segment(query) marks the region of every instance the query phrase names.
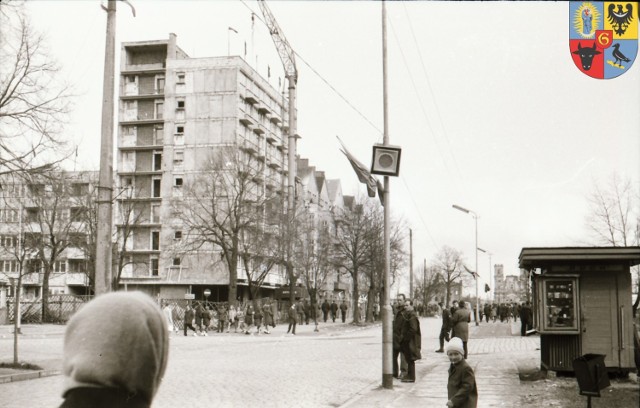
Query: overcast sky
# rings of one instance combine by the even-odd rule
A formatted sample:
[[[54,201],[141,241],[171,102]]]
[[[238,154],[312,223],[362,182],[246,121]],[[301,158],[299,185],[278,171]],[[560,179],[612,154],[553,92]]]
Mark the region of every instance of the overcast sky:
[[[615,172],[638,183],[640,171],[640,67],[637,63],[615,80],[597,80],[584,75],[573,64],[569,49],[569,7],[567,2],[388,2],[389,143],[403,147],[400,177],[391,181],[391,212],[404,218],[413,230],[414,266],[430,260],[444,244],[462,251],[470,268],[475,268],[474,217],[451,208],[454,203],[478,213],[478,246],[492,252],[491,264],[504,264],[506,274],[517,274],[518,255],[524,246],[578,246],[590,243],[585,218],[589,209],[586,198],[596,181],[603,182]],[[313,2],[269,1],[269,5],[285,35],[298,55],[298,152],[330,178],[341,178],[344,194],[359,195],[365,191],[338,148],[337,134],[359,160],[370,165],[372,144],[382,142],[383,125],[381,4],[377,2],[317,1]],[[255,1],[165,1],[133,0],[136,18],[126,4],[119,2],[117,16],[117,51],[119,56],[120,42],[165,39],[175,32],[179,46],[192,58],[246,54],[247,61],[265,78],[270,68],[270,83],[278,89],[284,81],[283,69]],[[28,5],[35,26],[47,34],[51,51],[64,69],[64,73],[80,94],[68,133],[80,145],[76,169],[98,169],[106,14],[95,1],[32,1]],[[489,282],[489,257],[479,254],[480,283]],[[251,10],[257,15],[252,29]]]

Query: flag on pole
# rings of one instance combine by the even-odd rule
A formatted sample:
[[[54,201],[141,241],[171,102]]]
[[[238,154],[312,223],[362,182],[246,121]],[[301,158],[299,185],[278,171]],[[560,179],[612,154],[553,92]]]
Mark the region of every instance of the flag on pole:
[[[379,181],[371,175],[369,171],[366,166],[359,161],[351,154],[338,137],[338,140],[342,147],[341,152],[346,156],[354,170],[360,182],[366,184],[367,192],[369,197],[375,197],[376,190],[378,189]],[[383,194],[383,190],[380,190],[379,195]],[[381,183],[379,187],[382,187]]]
[[[238,31],[232,27],[230,26],[229,25],[228,30],[230,30],[236,33],[237,35],[238,33]]]
[[[485,283],[485,292],[489,292],[491,290],[488,284]]]
[[[463,265],[465,270],[472,275],[475,280],[476,278],[477,280],[478,276],[477,272],[475,272],[471,270],[465,265]]]

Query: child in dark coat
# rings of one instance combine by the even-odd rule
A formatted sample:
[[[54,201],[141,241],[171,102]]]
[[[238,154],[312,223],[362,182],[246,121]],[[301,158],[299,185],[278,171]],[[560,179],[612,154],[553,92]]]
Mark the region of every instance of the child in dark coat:
[[[451,363],[449,373],[447,386],[448,396],[447,407],[454,408],[476,408],[478,397],[476,382],[473,370],[468,364],[464,358],[464,350],[461,338],[453,337],[446,347],[447,355]]]

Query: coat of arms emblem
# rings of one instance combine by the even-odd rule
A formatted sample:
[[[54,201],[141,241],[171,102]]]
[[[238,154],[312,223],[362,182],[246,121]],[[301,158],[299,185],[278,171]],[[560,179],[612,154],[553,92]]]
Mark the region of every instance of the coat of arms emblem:
[[[638,1],[608,2],[569,1],[569,44],[572,59],[577,68],[588,76],[599,79],[610,79],[620,76],[630,69],[637,57],[638,49]]]

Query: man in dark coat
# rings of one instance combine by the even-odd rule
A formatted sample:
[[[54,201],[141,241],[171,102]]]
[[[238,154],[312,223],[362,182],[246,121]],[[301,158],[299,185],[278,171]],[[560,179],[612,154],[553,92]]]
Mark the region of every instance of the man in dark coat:
[[[312,316],[311,315],[311,307],[308,300],[306,298],[304,301],[303,307],[304,305],[304,310],[305,324],[307,325],[309,324],[309,320]]]
[[[343,300],[343,301],[340,306],[340,307],[342,322],[345,323],[346,318],[346,314],[348,307],[345,300]]]
[[[393,322],[393,378],[400,378],[400,375],[406,375],[406,361],[404,360],[404,356],[401,352],[402,329],[403,323],[402,314],[404,310],[404,304],[399,302],[398,301],[394,309],[396,311]],[[400,365],[398,363],[398,356],[401,360]]]
[[[401,382],[415,382],[415,361],[421,359],[421,337],[420,324],[417,316],[413,308],[413,302],[408,299],[405,303],[405,309],[402,315],[403,322],[402,329],[401,349],[407,362],[407,376]]]
[[[321,306],[321,308],[323,315],[323,319],[325,323],[327,321],[328,313],[330,309],[330,306],[327,300],[325,299]]]
[[[434,352],[440,353],[444,353],[444,341],[449,341],[449,333],[451,329],[451,317],[450,310],[444,306],[444,302],[439,302],[438,304],[442,310],[442,322],[441,331],[439,337],[439,342],[440,348]]]
[[[330,306],[331,316],[334,323],[336,318],[336,317],[338,309],[338,305],[336,304],[335,300],[333,300]]]
[[[532,318],[532,313],[531,304],[529,300],[520,308],[521,330],[521,336],[526,336],[526,332],[528,331],[531,326]]]

